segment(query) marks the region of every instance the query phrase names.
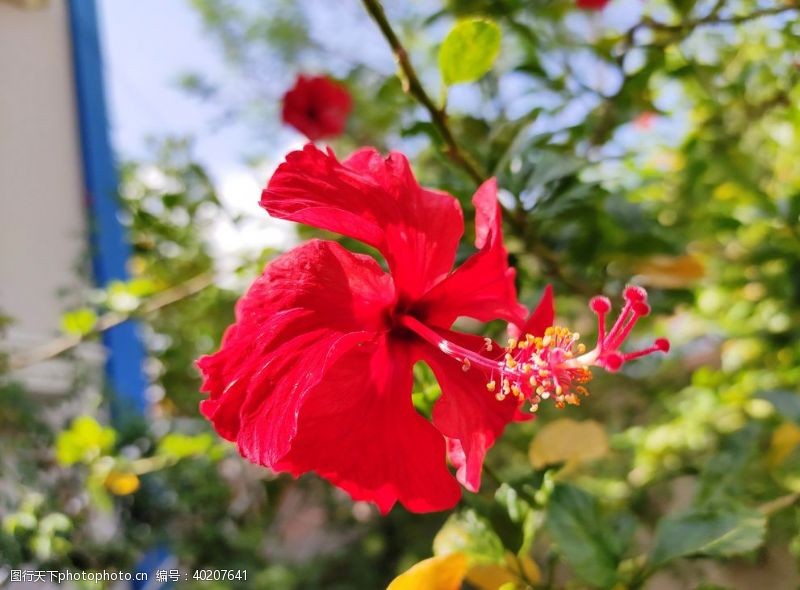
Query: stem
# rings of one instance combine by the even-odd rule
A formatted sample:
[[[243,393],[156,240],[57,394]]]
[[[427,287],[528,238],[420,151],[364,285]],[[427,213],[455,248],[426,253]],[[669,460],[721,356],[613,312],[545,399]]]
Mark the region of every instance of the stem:
[[[149,298],[135,309],[128,313],[112,312],[106,313],[99,317],[93,329],[85,334],[61,336],[32,349],[8,356],[8,369],[17,370],[52,359],[76,347],[89,338],[102,333],[121,324],[134,316],[148,314],[194,295],[213,284],[213,274],[209,272],[198,275],[177,286],[163,291]]]
[[[396,61],[403,75],[401,78],[406,92],[416,99],[428,112],[435,127],[442,137],[447,147],[446,152],[450,159],[469,175],[478,185],[488,178],[486,174],[471,157],[460,148],[448,124],[446,109],[437,107],[422,85],[405,48],[388,21],[379,0],[363,0],[364,6],[378,26],[390,46]]]
[[[422,85],[405,48],[390,24],[379,0],[361,0],[367,11],[376,23],[391,49],[402,74],[400,77],[405,91],[426,109],[434,126],[440,134],[446,146],[446,154],[458,166],[478,185],[489,177],[468,153],[461,149],[449,126],[445,107],[438,108]],[[524,210],[518,210],[522,215],[517,217],[512,210],[507,218],[517,234],[530,246],[532,252],[543,264],[546,273],[559,280],[574,291],[586,294],[594,292],[591,288],[577,281],[572,280],[565,276],[560,267],[557,255],[551,250],[536,236],[530,236]]]
[[[717,14],[720,7],[716,7],[708,16],[699,19],[689,20],[677,25],[671,25],[652,20],[648,18],[643,21],[643,25],[652,29],[660,31],[673,32],[678,32],[703,26],[722,24],[742,24],[759,18],[781,14],[788,11],[794,10],[798,10],[799,7],[793,3],[787,3],[786,5],[762,9],[754,11],[748,14],[725,17],[719,17]]]

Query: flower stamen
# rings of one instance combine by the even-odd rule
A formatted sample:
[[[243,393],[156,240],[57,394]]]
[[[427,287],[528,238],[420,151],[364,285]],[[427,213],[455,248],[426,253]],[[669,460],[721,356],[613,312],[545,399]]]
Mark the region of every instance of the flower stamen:
[[[594,348],[587,352],[585,345],[579,342],[580,335],[562,326],[549,326],[542,335],[525,334],[509,339],[506,347],[500,350],[496,359],[481,354],[494,351],[492,339],[486,338],[480,351],[473,351],[449,341],[411,316],[404,316],[400,322],[446,354],[460,361],[465,372],[474,366],[482,369],[491,377],[485,386],[500,402],[513,395],[518,402],[527,400],[530,404],[529,410],[535,414],[543,400],[553,399],[556,408],[563,408],[567,405],[579,405],[582,397],[590,396],[585,386],[592,378],[591,367],[599,367],[611,372],[619,370],[624,363],[657,352],[668,353],[670,346],[668,339],[658,337],[651,346],[640,350],[624,353],[619,350],[641,317],[647,316],[651,311],[645,290],[636,286],[627,286],[623,292],[625,304],[610,330],[606,331],[606,317],[611,309],[611,300],[602,296],[593,297],[588,304],[597,317],[597,341]],[[500,390],[494,374],[499,374]]]

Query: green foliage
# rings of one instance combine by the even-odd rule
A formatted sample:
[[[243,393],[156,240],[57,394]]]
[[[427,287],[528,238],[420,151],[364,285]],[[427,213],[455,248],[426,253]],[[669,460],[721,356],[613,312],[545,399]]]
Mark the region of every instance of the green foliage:
[[[62,431],[56,439],[56,457],[60,464],[68,466],[78,463],[88,463],[109,452],[116,439],[116,434],[113,429],[102,427],[94,418],[87,416],[82,416],[75,419],[69,429]]]
[[[445,38],[439,51],[438,61],[443,81],[447,85],[472,82],[476,81],[489,72],[499,54],[502,34],[500,29],[492,20],[480,19],[458,21]]]
[[[775,565],[800,557],[800,389],[800,80],[797,8],[747,0],[654,2],[622,24],[612,10],[588,16],[570,2],[448,0],[442,4],[385,2],[388,17],[430,95],[441,78],[450,94],[443,117],[465,156],[503,189],[505,243],[516,269],[519,297],[530,306],[549,282],[557,291],[558,321],[593,336],[585,301],[596,293],[616,294],[628,280],[651,288],[653,313],[640,332],[671,337],[674,348],[665,362],[642,361],[610,377],[596,376],[585,404],[562,413],[544,408],[536,421],[512,424],[488,455],[483,485],[451,514],[410,515],[398,508],[385,518],[310,475],[294,480],[247,464],[197,413],[200,379],[192,363],[218,346],[240,292],[276,251],[221,260],[212,235],[221,221],[244,233],[247,220],[229,212],[188,139],[162,138],[152,143],[150,156],[123,164],[120,197],[133,250],[132,278],[71,301],[62,327],[70,336],[90,336],[106,313],[136,315],[145,341],[154,415],[145,425],[113,431],[90,403],[75,421],[52,419],[42,400],[16,383],[0,383],[0,470],[11,485],[0,488],[0,554],[10,562],[61,568],[128,568],[152,545],[166,541],[183,568],[244,568],[253,587],[312,589],[379,588],[423,557],[461,552],[517,588],[643,588],[653,576],[673,587],[736,587],[741,570],[756,571],[764,587],[780,586],[790,576]],[[330,142],[340,157],[363,144],[406,151],[422,184],[450,191],[462,202],[467,226],[458,261],[473,252],[472,178],[448,156],[447,140],[395,75],[388,46],[359,53],[342,41],[339,4],[289,1],[193,0],[192,5],[229,66],[224,79],[212,79],[202,69],[179,76],[184,89],[254,133],[243,155],[258,166],[259,183],[282,156],[275,148],[298,139],[279,124],[279,99],[298,72],[327,72],[346,82],[356,105],[345,135]],[[530,462],[530,443],[559,417],[601,424],[609,444],[581,436],[569,441],[564,460]],[[441,392],[428,368],[416,366],[413,405],[428,418]],[[198,277],[223,276],[190,295],[147,311],[152,301]],[[110,540],[93,537],[97,514],[116,515],[120,533]],[[74,372],[75,403],[88,369],[78,355],[62,357]],[[312,228],[298,228],[299,238],[340,239]],[[378,31],[353,5],[358,30]],[[542,578],[522,576],[523,563],[538,565]],[[351,240],[340,240],[350,249],[376,254]],[[490,325],[485,334],[499,336],[504,326]]]
[[[67,313],[62,316],[62,329],[65,333],[80,336],[88,334],[94,329],[97,320],[97,316],[95,312],[88,308],[82,308]]]
[[[763,542],[766,531],[766,518],[750,508],[741,507],[736,510],[722,510],[710,508],[668,516],[660,521],[649,557],[651,567],[660,567],[674,559],[687,556],[700,555],[726,557],[751,551],[759,547]]]
[[[622,557],[628,547],[633,530],[634,522],[624,517],[612,521],[602,515],[595,499],[590,495],[576,487],[568,485],[556,485],[549,499],[546,526],[553,539],[557,544],[558,550],[570,564],[579,578],[594,587],[610,588],[618,581],[617,570]]]

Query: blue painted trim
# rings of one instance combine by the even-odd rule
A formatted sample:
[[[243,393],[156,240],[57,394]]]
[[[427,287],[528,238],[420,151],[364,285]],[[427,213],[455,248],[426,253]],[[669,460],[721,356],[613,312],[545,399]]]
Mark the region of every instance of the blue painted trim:
[[[79,118],[85,194],[87,198],[91,228],[92,263],[96,282],[102,286],[112,281],[128,279],[126,265],[131,253],[124,229],[118,218],[118,177],[108,133],[109,127],[104,90],[103,69],[99,40],[97,11],[95,0],[68,0],[76,97]],[[145,395],[146,382],[142,370],[142,364],[145,357],[143,346],[137,335],[135,322],[128,321],[104,333],[104,342],[109,352],[106,370],[113,396],[112,410],[117,421],[145,413],[147,405]]]

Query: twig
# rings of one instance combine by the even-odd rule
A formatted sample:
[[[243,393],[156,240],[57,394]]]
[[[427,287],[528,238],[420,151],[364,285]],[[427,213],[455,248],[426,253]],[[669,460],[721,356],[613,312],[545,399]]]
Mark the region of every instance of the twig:
[[[783,6],[772,7],[754,11],[748,14],[729,16],[731,17],[719,17],[715,11],[713,11],[705,17],[686,21],[676,25],[671,25],[653,20],[649,18],[644,19],[641,24],[649,28],[660,31],[675,32],[680,32],[685,30],[703,26],[722,24],[742,24],[759,18],[781,14],[788,11],[794,10],[798,10],[800,7],[793,3],[789,3]]]
[[[405,91],[417,100],[428,112],[435,127],[442,137],[447,147],[446,152],[450,159],[460,167],[478,184],[482,183],[488,177],[485,173],[473,159],[459,147],[448,125],[446,111],[436,106],[422,85],[405,48],[395,33],[387,19],[379,0],[363,0],[364,6],[378,26],[390,46],[396,61],[403,75],[402,80]]]
[[[472,158],[460,148],[449,126],[445,109],[437,107],[422,85],[414,67],[409,58],[408,53],[387,19],[379,0],[362,0],[366,9],[378,26],[390,46],[400,69],[405,91],[418,101],[429,113],[432,123],[442,137],[447,147],[446,152],[450,159],[469,175],[476,184],[480,184],[489,177]],[[547,273],[577,292],[588,293],[590,289],[568,278],[561,271],[556,254],[535,236],[530,236],[524,216],[516,215],[512,210],[507,218],[516,231],[531,247],[532,251],[542,262]]]
[[[140,306],[128,313],[110,312],[100,316],[91,330],[85,334],[65,335],[54,339],[30,350],[19,353],[9,355],[7,367],[11,370],[18,370],[56,357],[76,347],[89,338],[102,333],[126,321],[132,317],[145,315],[192,296],[213,284],[213,274],[208,272],[196,276],[177,286],[163,291],[145,300]]]

